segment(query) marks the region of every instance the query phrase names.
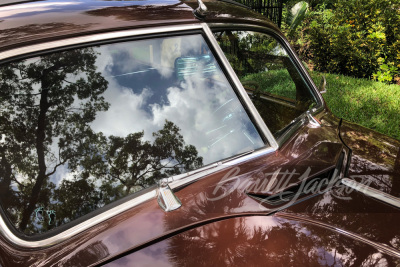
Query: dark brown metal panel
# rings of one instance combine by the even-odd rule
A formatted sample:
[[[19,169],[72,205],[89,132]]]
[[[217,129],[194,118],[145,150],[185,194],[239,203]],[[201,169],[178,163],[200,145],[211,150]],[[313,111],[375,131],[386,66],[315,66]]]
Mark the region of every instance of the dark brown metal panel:
[[[155,26],[171,25],[201,22],[193,16],[193,9],[198,7],[197,1],[177,1],[172,1],[155,3],[150,1],[78,1],[74,2],[62,1],[57,3],[48,1],[40,1],[32,3],[6,6],[0,7],[0,51],[2,51],[20,46],[92,33]],[[234,4],[217,1],[206,2],[209,13],[204,21],[209,22],[253,23],[277,29],[273,23],[263,16],[252,11]]]
[[[256,216],[229,219],[205,225],[182,233],[111,262],[107,266],[125,266],[129,265],[150,266],[361,266],[371,266],[385,263],[394,266],[398,263],[398,258],[381,252],[375,247],[345,235],[333,229],[325,228],[313,223],[289,219],[279,216]]]
[[[361,193],[343,186],[342,187],[331,190],[323,194],[288,208],[284,212],[305,218],[309,218],[329,225],[334,228],[354,232],[374,242],[384,244],[393,249],[400,251],[400,232],[398,226],[395,222],[400,221],[400,211],[396,208],[368,197]]]
[[[1,258],[5,258],[15,266],[29,265],[37,262],[67,266],[85,266],[113,258],[147,244],[153,240],[161,240],[178,232],[205,224],[209,222],[232,216],[239,216],[250,213],[267,214],[280,207],[259,204],[261,203],[248,196],[246,192],[263,182],[271,179],[271,174],[278,171],[278,180],[286,181],[287,177],[286,171],[290,172],[294,170],[293,179],[297,178],[311,166],[310,177],[328,166],[334,166],[337,159],[335,155],[340,153],[342,146],[336,134],[336,126],[329,127],[313,128],[305,126],[278,152],[263,156],[208,176],[176,192],[176,196],[181,200],[183,205],[180,209],[167,213],[162,210],[154,199],[121,214],[82,233],[67,241],[50,248],[34,251],[20,250],[11,246],[0,252]],[[0,246],[6,246],[2,241]],[[323,140],[328,142],[321,142],[317,140]],[[317,160],[311,162],[313,157]]]
[[[158,25],[166,25],[184,23],[193,23],[199,21],[193,16],[192,8],[180,1],[170,1],[164,4],[147,1],[91,1],[61,2],[39,1],[39,2],[0,7],[0,51],[19,46],[40,42],[92,33],[141,27],[146,27]]]
[[[394,196],[400,198],[400,142],[397,140],[355,124],[347,122],[343,122],[341,129],[341,135],[343,140],[352,150],[353,154],[349,171],[349,176],[359,182],[370,181],[369,187],[370,186],[377,189]]]
[[[263,203],[249,196],[248,192],[263,193],[261,185],[276,172],[278,181],[286,182],[289,174],[294,171],[292,179],[297,179],[310,168],[308,175],[312,176],[334,167],[344,147],[339,138],[337,130],[338,121],[327,112],[317,115],[323,126],[314,128],[307,125],[302,127],[275,153],[259,157],[210,175],[176,192],[183,205],[180,209],[167,213],[162,210],[154,199],[120,214],[64,242],[49,248],[32,250],[15,247],[0,237],[0,265],[5,266],[56,265],[61,266],[84,266],[113,260],[136,251],[135,256],[140,255],[149,261],[166,257],[171,264],[174,258],[184,263],[194,259],[224,263],[230,260],[238,265],[252,263],[265,266],[265,262],[281,264],[291,259],[299,265],[325,264],[320,259],[331,265],[336,258],[347,264],[346,259],[352,258],[352,264],[357,266],[363,263],[374,265],[376,259],[392,264],[397,260],[379,253],[373,246],[358,243],[331,230],[304,222],[310,219],[341,229],[354,232],[375,242],[383,243],[395,250],[400,250],[400,233],[393,222],[399,221],[399,210],[355,192],[331,191],[308,199],[289,208],[279,217],[251,217],[227,219],[247,215],[265,215],[276,211],[277,207]],[[100,6],[94,7],[83,1],[70,10],[53,6],[31,12],[14,14],[10,11],[0,23],[0,36],[4,42],[0,44],[3,50],[12,46],[86,33],[155,25],[198,22],[192,14],[193,3],[174,2],[163,6],[154,5],[144,8],[124,1],[112,3],[95,1]],[[400,164],[399,142],[356,125],[345,123],[342,127],[342,139],[354,150],[349,176],[364,177],[374,182],[370,185],[398,197],[400,190],[399,182]],[[210,12],[205,22],[251,23],[276,29],[268,20],[249,11],[243,13],[246,9],[222,2],[207,2]],[[287,219],[287,213],[300,219]],[[173,239],[178,241],[172,246],[168,243]],[[280,257],[269,257],[271,251]],[[226,251],[235,251],[231,254],[222,254]],[[294,255],[286,255],[289,250]],[[242,260],[246,253],[246,263]],[[340,258],[338,254],[349,256]],[[197,242],[203,249],[198,249]]]
[[[285,210],[286,212],[320,221],[335,227],[355,232],[374,241],[400,251],[400,231],[397,223],[400,219],[400,210],[388,204],[370,197],[359,191],[344,186],[330,191]],[[352,149],[352,156],[348,176],[351,179],[398,198],[400,197],[400,142],[389,137],[349,122],[343,122],[341,129],[342,140]]]
[[[231,245],[252,244],[241,253],[234,252],[230,257],[236,263],[240,263],[244,254],[246,262],[263,263],[260,258],[250,253],[257,244],[265,256],[262,261],[272,263],[278,259],[270,255],[281,255],[280,261],[290,260],[290,255],[286,255],[288,247],[296,256],[293,262],[300,264],[323,263],[318,261],[324,257],[332,261],[334,257],[339,262],[357,266],[365,262],[374,264],[376,259],[393,263],[399,260],[387,254],[378,252],[374,246],[368,245],[362,240],[367,239],[374,243],[385,244],[395,251],[400,249],[400,234],[393,222],[400,219],[398,210],[369,198],[357,192],[348,192],[340,189],[330,191],[297,204],[280,213],[282,217],[251,217],[223,220],[227,218],[251,214],[255,215],[268,214],[274,208],[251,198],[245,192],[268,173],[272,173],[280,168],[291,170],[296,169],[300,173],[307,166],[312,166],[310,176],[325,165],[334,165],[334,154],[341,150],[342,146],[330,149],[322,140],[335,144],[340,144],[336,135],[334,119],[327,115],[319,119],[328,126],[317,128],[304,127],[278,152],[239,165],[209,176],[176,192],[184,206],[173,212],[165,213],[158,206],[155,199],[115,217],[61,244],[44,250],[34,251],[20,250],[1,242],[1,246],[5,248],[1,253],[4,265],[26,266],[37,262],[67,266],[85,266],[106,260],[111,263],[116,258],[121,263],[144,260],[149,263],[162,261],[172,264],[177,260],[182,263],[189,262],[194,258],[201,262],[209,260],[216,262],[226,259],[223,251],[237,251],[229,249]],[[336,229],[340,231],[352,231],[361,237],[360,241],[341,235],[331,229]],[[309,224],[309,219],[330,226],[325,228]],[[298,220],[287,220],[288,216],[298,216]],[[306,258],[309,251],[314,251],[313,257]],[[254,229],[265,229],[255,235]],[[147,244],[154,244],[144,250]],[[214,247],[214,252],[207,250]],[[310,162],[314,157],[315,163]]]

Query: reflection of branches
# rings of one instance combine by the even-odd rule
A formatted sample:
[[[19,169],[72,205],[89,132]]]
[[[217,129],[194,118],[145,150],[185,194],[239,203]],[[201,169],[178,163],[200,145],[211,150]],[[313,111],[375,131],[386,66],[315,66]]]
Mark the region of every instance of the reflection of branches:
[[[151,186],[160,178],[177,173],[185,172],[202,165],[202,158],[197,156],[197,150],[185,144],[178,128],[171,122],[166,121],[164,128],[155,133],[156,139],[152,143],[143,140],[144,132],[132,133],[125,137],[109,136],[108,138],[103,136],[86,148],[91,149],[91,153],[76,155],[79,161],[75,163],[80,172],[76,174],[73,180],[63,180],[55,191],[53,197],[54,201],[59,200],[63,202],[62,206],[56,208],[58,214],[62,214],[62,219],[70,221],[95,209],[119,199],[139,189]],[[73,191],[74,195],[68,195]],[[168,146],[168,151],[164,148]]]
[[[179,128],[167,120],[163,129],[153,134],[156,138],[153,143],[142,140],[144,132],[133,133],[124,138],[112,136],[109,139],[105,158],[108,170],[107,175],[110,179],[110,181],[117,180],[125,186],[126,193],[129,193],[132,187],[140,185],[142,186],[154,184],[160,178],[189,171],[202,165],[202,158],[197,156],[197,151],[190,146],[185,145],[182,137],[179,132]]]
[[[12,175],[12,181],[16,182],[18,184],[20,188],[24,188],[26,186],[24,185],[18,181],[16,177],[14,176],[16,175]]]
[[[60,162],[54,166],[52,171],[48,173],[46,173],[46,177],[48,177],[54,174],[59,166],[63,165],[68,162],[68,159],[63,160],[65,161]]]
[[[88,140],[87,134],[91,131],[87,124],[95,119],[95,112],[107,109],[107,105],[102,97],[97,97],[107,89],[107,81],[97,72],[94,65],[96,57],[94,50],[89,48],[84,48],[41,56],[35,61],[22,61],[5,65],[0,68],[2,94],[1,103],[4,108],[1,114],[5,119],[7,123],[1,125],[1,130],[8,138],[5,143],[11,151],[18,151],[23,155],[9,156],[10,163],[14,163],[14,170],[30,177],[23,182],[15,181],[19,189],[18,198],[23,204],[18,206],[6,205],[9,210],[19,210],[19,228],[24,231],[29,224],[32,212],[39,201],[46,203],[50,201],[50,191],[53,186],[48,180],[57,170],[61,166],[71,162],[71,166],[86,153],[83,147]],[[74,103],[74,96],[80,100],[87,99],[79,113],[73,112],[70,106]],[[63,144],[59,144],[58,157],[49,152],[53,141],[58,139],[63,140]],[[9,186],[11,176],[8,174],[3,188],[10,191]],[[78,74],[86,77],[77,79]],[[65,82],[68,76],[72,81]],[[49,166],[49,161],[53,163],[53,166]]]

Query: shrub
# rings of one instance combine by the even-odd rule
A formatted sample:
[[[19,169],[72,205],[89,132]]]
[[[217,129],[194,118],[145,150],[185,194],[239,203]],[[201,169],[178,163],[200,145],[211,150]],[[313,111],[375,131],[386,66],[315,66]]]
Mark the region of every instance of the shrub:
[[[334,4],[332,9],[328,9],[325,5],[321,5],[307,13],[303,26],[292,39],[296,48],[301,55],[312,60],[317,70],[342,74],[363,78],[373,78],[380,81],[393,82],[395,76],[399,76],[400,62],[400,0],[347,0],[345,1],[338,1]]]

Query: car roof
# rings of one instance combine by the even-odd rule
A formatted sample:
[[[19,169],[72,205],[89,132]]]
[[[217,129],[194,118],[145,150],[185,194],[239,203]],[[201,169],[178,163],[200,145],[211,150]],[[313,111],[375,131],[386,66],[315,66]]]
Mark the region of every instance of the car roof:
[[[173,0],[147,0],[125,1],[103,0],[57,0],[29,1],[7,0],[5,5],[0,5],[0,51],[10,49],[21,46],[86,34],[129,29],[156,26],[163,26],[181,24],[200,23],[203,22],[194,16],[193,11],[198,5],[196,0],[185,1]],[[277,29],[268,19],[240,5],[230,1],[222,1],[212,0],[205,3],[209,11],[204,21],[212,23],[219,22],[259,24]],[[18,4],[8,4],[16,1]]]

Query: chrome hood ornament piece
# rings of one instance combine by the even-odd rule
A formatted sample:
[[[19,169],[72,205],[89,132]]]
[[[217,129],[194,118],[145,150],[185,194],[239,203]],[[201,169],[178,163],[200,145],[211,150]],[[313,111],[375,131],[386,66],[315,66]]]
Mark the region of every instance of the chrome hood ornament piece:
[[[159,182],[158,190],[157,195],[157,199],[160,206],[164,211],[172,211],[182,206],[182,204],[180,200],[175,196],[168,184],[168,179],[161,179]]]

